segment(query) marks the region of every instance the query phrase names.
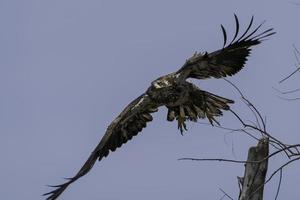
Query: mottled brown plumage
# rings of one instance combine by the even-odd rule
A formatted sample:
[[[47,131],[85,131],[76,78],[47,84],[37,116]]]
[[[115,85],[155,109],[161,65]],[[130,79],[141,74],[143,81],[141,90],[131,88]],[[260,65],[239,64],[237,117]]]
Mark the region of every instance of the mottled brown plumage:
[[[43,195],[48,196],[46,200],[54,200],[72,183],[89,172],[97,160],[100,160],[108,155],[110,151],[114,151],[125,143],[130,140],[145,128],[148,122],[152,121],[152,113],[157,111],[159,106],[165,106],[168,108],[167,119],[169,121],[177,120],[178,124],[178,128],[182,133],[186,128],[186,120],[195,121],[202,119],[207,118],[211,124],[218,123],[215,117],[222,116],[222,110],[229,110],[229,104],[234,103],[232,100],[224,98],[202,90],[186,80],[189,78],[206,79],[211,77],[220,78],[233,75],[239,71],[244,65],[250,53],[251,47],[258,44],[265,38],[273,34],[273,29],[268,29],[258,34],[257,33],[262,24],[261,24],[251,32],[249,32],[252,26],[253,20],[252,16],[250,23],[243,34],[239,36],[239,24],[238,19],[235,14],[236,31],[232,40],[227,46],[227,35],[224,27],[221,26],[224,38],[224,43],[223,48],[211,53],[196,53],[190,58],[185,63],[178,71],[161,77],[151,83],[151,85],[146,92],[130,103],[108,127],[100,142],[90,156],[76,175],[63,184],[54,186],[54,190]]]

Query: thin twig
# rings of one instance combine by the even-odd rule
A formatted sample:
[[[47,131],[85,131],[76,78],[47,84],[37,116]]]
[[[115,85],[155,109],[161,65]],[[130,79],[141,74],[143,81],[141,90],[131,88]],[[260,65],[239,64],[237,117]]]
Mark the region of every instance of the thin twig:
[[[292,76],[297,72],[300,70],[300,68],[298,68],[295,70],[286,77],[279,81],[279,85],[280,84],[288,79]]]
[[[199,161],[215,161],[224,162],[237,163],[241,163],[243,164],[248,163],[248,161],[236,160],[229,159],[215,158],[216,159],[212,158],[191,158],[185,157],[187,158],[180,158],[178,159],[179,161],[184,160]],[[256,160],[255,163],[257,163]],[[249,162],[251,163],[252,163],[254,162]]]
[[[275,200],[277,200],[279,193],[281,185],[282,179],[282,169],[280,170],[279,181],[278,186],[275,198]]]
[[[287,98],[279,96],[276,97],[280,98],[284,100],[291,101],[300,100],[300,97],[294,98]]]
[[[300,66],[299,68],[300,62],[300,58],[299,60],[300,53],[296,46],[293,44],[294,52],[293,50],[295,58],[297,62],[297,64],[295,64],[296,68],[296,70],[295,70],[286,77],[284,78],[280,81],[279,80],[279,84],[290,78],[292,76],[297,72],[300,70]]]
[[[261,163],[274,156],[288,149],[293,149],[297,147],[300,147],[300,144],[296,144],[294,145],[290,145],[283,148],[279,150],[272,153],[266,157],[260,160],[256,161],[252,161],[236,160],[231,159],[215,158],[191,158],[185,157],[186,158],[181,158],[177,159],[180,161],[182,160],[199,161],[217,161],[222,162],[239,163],[245,164],[248,163],[252,163],[257,164]],[[300,156],[299,154],[298,156]]]
[[[221,125],[214,125],[214,127],[221,129],[231,131],[228,133],[239,132],[243,132],[247,134],[247,135],[256,140],[259,141],[259,138],[256,137],[247,130],[246,131],[247,127],[243,129],[235,129],[227,127],[225,127]],[[197,123],[210,126],[212,125],[210,123],[200,122],[195,122]],[[250,127],[249,130],[251,130]]]
[[[272,87],[273,89],[280,93],[284,95],[284,94],[288,94],[293,93],[300,91],[300,88],[286,91],[282,91],[274,87]]]
[[[219,189],[223,194],[229,198],[229,199],[234,200],[234,199],[223,190],[220,188]]]
[[[259,117],[260,121],[263,125],[263,129],[266,130],[265,124],[262,116],[256,107],[245,97],[241,91],[235,84],[230,81],[226,79],[223,79],[226,81],[231,85],[237,90],[241,97],[246,103],[246,104],[250,109],[253,113],[253,109],[252,111],[253,108],[255,112],[254,113],[255,119],[256,117],[258,127],[260,127],[260,124],[258,118],[257,120],[257,116]]]

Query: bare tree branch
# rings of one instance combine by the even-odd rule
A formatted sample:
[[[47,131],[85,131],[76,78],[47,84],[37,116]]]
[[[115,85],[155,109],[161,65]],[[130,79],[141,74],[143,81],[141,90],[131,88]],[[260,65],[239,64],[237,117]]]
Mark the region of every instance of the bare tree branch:
[[[246,163],[244,176],[243,179],[242,189],[240,194],[239,196],[239,200],[262,200],[263,198],[263,186],[265,182],[265,179],[268,168],[268,159],[264,159],[268,157],[269,151],[269,142],[268,138],[263,138],[258,142],[257,146],[249,148],[247,163]],[[256,163],[252,163],[252,161],[257,161],[264,160],[265,161]]]
[[[219,189],[224,195],[225,196],[232,200],[235,200],[223,190],[220,188]]]
[[[285,94],[289,94],[294,93],[300,91],[300,88],[286,91],[282,91],[274,87],[272,87],[273,89],[280,93],[284,95]]]
[[[282,83],[291,77],[297,72],[300,70],[300,58],[299,60],[300,53],[296,46],[294,45],[293,44],[294,52],[293,50],[295,58],[297,62],[295,65],[296,67],[296,69],[286,77],[284,78],[280,81],[278,82],[281,83]]]
[[[282,168],[280,171],[279,181],[276,194],[275,199],[276,200],[277,200],[280,190],[282,179]]]
[[[258,145],[249,149],[248,158],[246,161],[220,158],[181,158],[177,160],[207,161],[213,161],[245,164],[245,173],[244,177],[238,177],[240,192],[239,200],[262,200],[263,194],[263,188],[279,171],[279,181],[276,193],[275,199],[278,198],[282,180],[282,172],[284,167],[300,159],[300,144],[288,144],[284,143],[279,139],[275,137],[266,130],[266,117],[263,117],[259,110],[245,97],[240,89],[233,83],[225,79],[240,95],[242,100],[249,109],[255,119],[254,122],[249,119],[245,120],[237,113],[231,109],[229,110],[241,124],[243,128],[230,128],[219,125],[215,127],[232,132],[240,132],[248,135],[255,140],[259,140]],[[265,180],[268,167],[268,163],[270,158],[276,155],[283,155],[283,152],[287,157],[288,161],[287,161],[270,175],[267,180]],[[269,145],[275,148],[275,151],[269,153]],[[259,134],[261,139],[254,135]],[[225,192],[223,197],[228,197]],[[297,49],[296,54],[300,54]],[[297,61],[300,63],[297,57]]]

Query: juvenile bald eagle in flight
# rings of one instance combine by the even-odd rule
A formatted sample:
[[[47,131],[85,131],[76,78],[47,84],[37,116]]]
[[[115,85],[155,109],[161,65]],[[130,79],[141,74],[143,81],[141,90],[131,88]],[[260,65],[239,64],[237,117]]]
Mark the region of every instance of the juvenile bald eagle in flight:
[[[218,78],[234,75],[243,68],[251,51],[251,47],[260,44],[265,39],[275,33],[272,28],[266,30],[258,33],[263,23],[262,23],[252,30],[253,15],[249,24],[243,34],[239,34],[239,22],[237,16],[234,14],[236,29],[233,39],[227,45],[227,35],[224,27],[221,25],[224,41],[222,48],[211,53],[196,53],[186,61],[178,71],[161,77],[153,81],[148,89],[141,95],[129,104],[112,122],[108,127],[100,142],[82,167],[74,177],[67,179],[67,182],[54,186],[54,190],[45,194],[48,200],[54,200],[72,183],[89,172],[97,160],[100,160],[108,155],[110,151],[114,151],[123,144],[130,140],[145,128],[147,123],[153,120],[151,113],[158,111],[158,107],[165,106],[168,108],[167,119],[169,121],[177,120],[178,124],[178,128],[182,133],[186,128],[186,121],[197,121],[197,119],[202,119],[207,118],[211,124],[219,122],[214,118],[222,115],[222,110],[229,110],[229,104],[234,103],[234,101],[202,90],[193,84],[187,81],[188,78],[205,79],[213,77]]]

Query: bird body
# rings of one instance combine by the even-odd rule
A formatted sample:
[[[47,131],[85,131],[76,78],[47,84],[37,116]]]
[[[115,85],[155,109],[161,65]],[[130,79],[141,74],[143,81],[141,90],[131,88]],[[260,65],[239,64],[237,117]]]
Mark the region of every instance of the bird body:
[[[173,106],[183,104],[184,100],[188,98],[188,93],[189,83],[185,81],[180,82],[179,80],[178,82],[178,75],[177,77],[175,73],[172,73],[165,76],[163,76],[159,78],[152,82],[150,87],[147,89],[146,94],[148,94],[151,99],[158,104],[169,106]]]
[[[125,143],[130,140],[145,128],[148,122],[152,121],[152,113],[157,111],[159,107],[164,106],[168,108],[167,119],[169,121],[176,120],[181,134],[187,129],[186,125],[186,121],[196,121],[199,119],[207,118],[211,124],[219,124],[216,118],[222,115],[222,112],[230,109],[229,105],[235,101],[202,90],[192,83],[186,80],[192,78],[200,79],[215,78],[221,78],[233,75],[242,69],[250,53],[252,46],[259,44],[262,40],[275,33],[272,29],[268,29],[258,34],[257,33],[262,24],[256,27],[253,31],[249,33],[251,26],[252,28],[253,16],[245,32],[238,38],[239,32],[239,21],[235,14],[236,32],[231,42],[226,45],[227,41],[227,36],[224,28],[221,24],[224,40],[223,48],[211,53],[196,53],[186,61],[182,67],[177,71],[161,77],[153,81],[148,89],[141,95],[130,103],[110,124],[101,140],[77,174],[71,178],[67,179],[68,181],[62,184],[54,186],[54,190],[43,195],[49,195],[46,200],[53,200],[58,198],[68,186],[90,171],[96,161],[108,156],[109,152],[114,151]]]

